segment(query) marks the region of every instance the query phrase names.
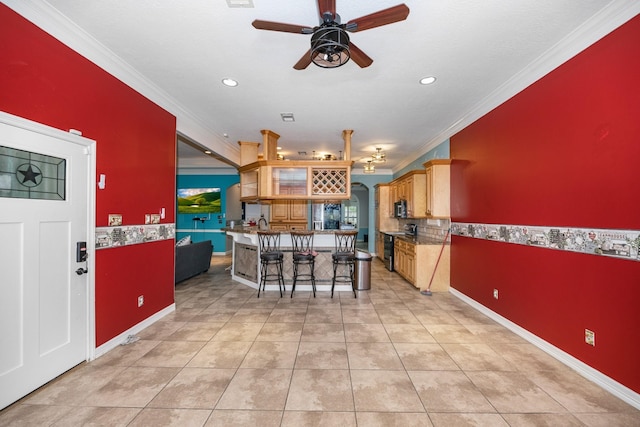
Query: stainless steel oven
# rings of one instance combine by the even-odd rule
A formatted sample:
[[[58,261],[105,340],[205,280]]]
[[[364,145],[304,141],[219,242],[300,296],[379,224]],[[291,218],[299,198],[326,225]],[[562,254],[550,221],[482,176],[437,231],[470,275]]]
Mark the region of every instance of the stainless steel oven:
[[[383,233],[384,240],[384,244],[383,259],[385,267],[390,271],[394,271],[393,261],[394,249],[394,235],[390,234]]]
[[[384,247],[383,254],[383,259],[385,267],[390,271],[394,271],[394,244],[396,236],[405,235],[405,231],[393,231],[391,232],[382,232],[383,236]]]

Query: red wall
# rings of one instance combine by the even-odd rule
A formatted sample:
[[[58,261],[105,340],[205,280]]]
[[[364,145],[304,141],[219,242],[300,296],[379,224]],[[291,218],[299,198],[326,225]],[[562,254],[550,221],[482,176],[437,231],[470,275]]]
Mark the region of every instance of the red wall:
[[[453,161],[451,184],[452,221],[460,222],[640,230],[640,179],[640,49],[640,17],[636,17],[517,95],[451,138],[450,148]],[[454,236],[451,249],[451,283],[453,287],[489,308],[635,391],[640,393],[640,344],[635,338],[640,320],[640,262]],[[596,347],[584,343],[584,328],[596,331]],[[493,300],[493,288],[499,289],[500,300]]]
[[[164,223],[174,223],[176,130],[175,117],[36,27],[0,3],[0,39],[3,43],[0,58],[0,110],[63,130],[78,129],[86,137],[97,141],[97,174],[106,174],[106,189],[96,192],[96,226],[107,226],[109,213],[123,214],[123,225],[144,224],[144,213],[159,213],[161,206],[166,208]],[[100,345],[160,310],[173,304],[173,240],[96,251],[96,345]],[[145,305],[138,309],[137,295],[145,295]]]

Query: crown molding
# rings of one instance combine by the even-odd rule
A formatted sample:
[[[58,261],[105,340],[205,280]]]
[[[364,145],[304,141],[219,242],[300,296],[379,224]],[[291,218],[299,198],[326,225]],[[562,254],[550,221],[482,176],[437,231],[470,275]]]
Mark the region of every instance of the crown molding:
[[[239,163],[240,159],[239,148],[220,135],[205,126],[202,121],[185,107],[123,60],[48,3],[43,1],[31,0],[2,0],[7,6],[44,31],[79,54],[103,69],[175,116],[176,120],[177,131],[189,136],[204,146],[216,152],[235,163]]]
[[[549,73],[630,20],[640,13],[640,2],[633,0],[615,0],[545,52],[461,116],[461,117],[417,150],[414,159],[403,161],[394,168],[394,172],[400,170],[469,125]]]

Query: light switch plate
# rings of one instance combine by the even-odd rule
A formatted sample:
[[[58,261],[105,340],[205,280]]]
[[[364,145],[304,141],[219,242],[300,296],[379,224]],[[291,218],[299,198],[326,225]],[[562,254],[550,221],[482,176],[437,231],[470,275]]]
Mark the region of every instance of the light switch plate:
[[[108,217],[108,222],[109,226],[118,226],[122,225],[122,215],[120,214],[109,214]]]
[[[591,331],[592,330],[585,329],[585,343],[591,345],[591,346],[595,346],[595,332]]]

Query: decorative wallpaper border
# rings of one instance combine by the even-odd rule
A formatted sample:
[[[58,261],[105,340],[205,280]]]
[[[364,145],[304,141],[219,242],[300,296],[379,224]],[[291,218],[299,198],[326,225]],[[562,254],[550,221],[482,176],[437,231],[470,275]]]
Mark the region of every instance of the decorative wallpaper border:
[[[610,256],[627,260],[640,261],[639,249],[640,245],[640,230],[595,229],[560,227],[469,223],[452,222],[451,227],[451,234],[458,236],[492,240],[540,247],[596,255]]]
[[[103,249],[150,242],[175,238],[175,223],[169,223],[165,224],[154,224],[107,227],[97,227],[95,233],[95,249]]]

